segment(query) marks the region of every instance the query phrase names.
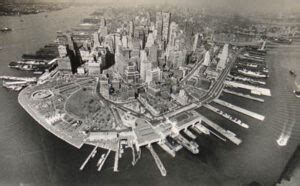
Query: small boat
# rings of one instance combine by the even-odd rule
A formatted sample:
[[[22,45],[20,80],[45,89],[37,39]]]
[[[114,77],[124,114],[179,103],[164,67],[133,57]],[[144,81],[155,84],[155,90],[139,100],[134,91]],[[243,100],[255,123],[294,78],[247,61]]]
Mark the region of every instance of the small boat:
[[[295,90],[293,91],[296,97],[299,98],[300,98],[300,91],[297,91]]]
[[[296,77],[296,75],[295,71],[291,70],[289,70],[290,75]]]
[[[12,31],[12,29],[7,27],[4,27],[0,29],[1,32],[7,32]]]

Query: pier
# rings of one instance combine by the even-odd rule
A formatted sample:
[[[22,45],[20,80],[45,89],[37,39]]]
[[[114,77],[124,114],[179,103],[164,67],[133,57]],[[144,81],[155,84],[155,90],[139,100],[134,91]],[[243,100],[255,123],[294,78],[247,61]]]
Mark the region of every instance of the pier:
[[[158,143],[159,146],[166,152],[173,157],[177,156],[176,155],[175,150],[172,149],[170,144],[168,144],[170,143],[166,141],[168,140],[164,140],[164,141]]]
[[[174,136],[174,140],[176,140],[176,142],[177,142],[188,150],[190,151],[194,154],[195,154],[199,153],[198,144],[194,143],[196,142],[190,141],[189,141],[180,134],[178,134],[175,138]]]
[[[236,111],[251,117],[259,120],[262,121],[265,119],[265,116],[261,115],[251,111],[245,109],[240,107],[227,102],[219,99],[215,99],[214,102],[221,105],[229,108]]]
[[[207,118],[205,116],[201,115],[202,121],[204,122],[218,132],[228,139],[234,143],[234,144],[239,145],[242,141],[241,139],[237,138],[235,134],[228,130],[226,130],[221,127],[213,122]]]
[[[147,144],[147,147],[149,150],[154,159],[156,164],[160,171],[162,176],[166,176],[167,174],[167,172],[163,164],[157,154],[154,150],[152,146],[151,145],[150,143],[148,146]]]
[[[264,102],[264,99],[258,98],[253,96],[240,93],[225,89],[224,88],[223,92],[234,95],[249,99],[260,102]]]
[[[119,154],[120,147],[120,143],[118,140],[115,154],[114,165],[113,171],[116,172],[118,172]]]
[[[250,90],[252,94],[268,96],[271,96],[271,92],[270,89],[265,88],[257,87],[250,85],[248,85],[241,83],[233,81],[226,81],[224,82],[226,86],[235,87],[237,87]]]
[[[214,107],[210,105],[205,105],[204,107],[220,115],[234,123],[244,128],[248,128],[250,127],[246,124],[242,122],[240,122],[242,121],[236,118],[233,118],[232,116],[222,111],[217,108]]]
[[[93,158],[97,152],[97,150],[98,146],[95,146],[94,148],[84,162],[81,166],[80,169],[82,171],[86,165],[87,163],[90,159],[91,158]]]
[[[5,80],[11,80],[20,81],[33,82],[31,83],[37,82],[37,78],[33,77],[21,77],[7,76],[0,76],[0,79]]]
[[[194,140],[198,137],[194,135],[190,130],[186,129],[182,131],[185,133],[183,134],[185,134],[192,139],[194,139]]]
[[[100,157],[99,161],[101,161],[101,162],[97,170],[97,171],[101,171],[102,168],[105,162],[111,151],[112,150],[108,150],[108,152],[106,153],[104,158],[102,160]]]

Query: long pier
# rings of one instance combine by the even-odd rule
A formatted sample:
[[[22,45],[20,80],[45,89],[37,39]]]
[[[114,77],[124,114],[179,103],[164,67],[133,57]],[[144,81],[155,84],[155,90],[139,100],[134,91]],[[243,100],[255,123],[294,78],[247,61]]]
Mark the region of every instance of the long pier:
[[[97,151],[98,146],[95,146],[94,148],[84,162],[81,166],[80,169],[82,171],[86,165],[87,163],[90,159],[91,157],[92,159],[95,155]]]
[[[217,131],[225,137],[234,143],[234,144],[239,145],[242,141],[241,139],[237,138],[235,134],[228,130],[226,130],[221,127],[210,120],[204,116],[200,114],[202,121],[204,122],[211,127]]]
[[[264,99],[258,98],[253,96],[240,93],[225,89],[224,88],[223,92],[234,95],[249,99],[260,102],[264,102]]]
[[[233,81],[226,81],[224,82],[226,86],[237,87],[250,90],[252,94],[268,96],[271,96],[271,93],[270,89],[263,88],[259,87],[251,86],[253,85],[248,85],[241,83]]]
[[[175,151],[169,147],[166,143],[167,143],[166,140],[162,142],[159,142],[158,145],[166,152],[173,157],[177,156],[176,155]]]
[[[226,113],[225,113],[217,108],[216,108],[212,106],[207,104],[208,105],[205,105],[203,106],[210,110],[218,114],[234,123],[244,128],[248,128],[250,127],[246,124],[242,122],[240,122],[242,121],[236,118],[234,118],[230,115]]]
[[[175,140],[181,145],[194,154],[195,154],[199,153],[198,144],[196,145],[197,144],[192,142],[194,141],[189,141],[180,134],[178,134],[178,135],[174,137],[174,141]]]
[[[108,150],[108,151],[105,155],[104,159],[102,160],[101,161],[101,162],[97,170],[97,171],[101,171],[101,170],[103,166],[111,151],[112,150]]]
[[[0,79],[5,80],[13,80],[20,81],[33,82],[33,83],[37,81],[37,78],[33,77],[21,77],[7,76],[0,76]]]
[[[251,117],[259,120],[262,121],[265,119],[265,116],[261,115],[251,111],[245,109],[240,107],[227,102],[219,99],[215,99],[214,102],[221,105],[229,108],[236,111],[244,114]]]
[[[119,155],[120,145],[120,141],[118,141],[117,144],[116,152],[115,153],[114,166],[113,170],[114,172],[118,172]]]
[[[160,171],[162,176],[166,176],[167,174],[167,172],[163,164],[157,154],[154,150],[152,146],[151,145],[150,143],[148,146],[147,144],[147,147],[152,155],[154,159],[156,164]]]

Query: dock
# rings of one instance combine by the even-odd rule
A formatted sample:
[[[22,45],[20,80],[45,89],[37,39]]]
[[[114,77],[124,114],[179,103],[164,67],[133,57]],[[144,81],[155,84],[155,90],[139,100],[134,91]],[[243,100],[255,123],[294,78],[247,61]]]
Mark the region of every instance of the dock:
[[[251,117],[259,120],[262,121],[265,119],[265,116],[261,115],[251,111],[245,109],[240,107],[227,102],[219,99],[215,99],[214,102],[221,105],[229,108],[236,111]]]
[[[264,99],[259,98],[249,95],[244,94],[229,90],[225,89],[222,91],[225,92],[225,93],[234,95],[238,96],[252,100],[260,102],[264,102]]]
[[[198,144],[196,146],[196,143],[192,141],[189,141],[180,134],[178,134],[178,135],[174,137],[174,140],[188,150],[194,154],[195,154],[199,153]]]
[[[167,172],[163,164],[157,154],[154,150],[152,146],[150,145],[152,144],[148,144],[147,147],[149,150],[154,159],[157,166],[160,171],[162,176],[166,176],[167,174]]]
[[[114,172],[118,172],[118,168],[119,158],[120,142],[118,140],[117,145],[116,152],[115,153],[114,166],[113,170]]]
[[[228,139],[234,143],[234,144],[239,145],[242,141],[241,139],[237,138],[235,134],[228,130],[226,130],[221,127],[210,120],[204,116],[200,114],[203,122],[204,122],[209,126],[211,127],[218,132]]]
[[[97,170],[97,171],[101,171],[102,168],[105,162],[111,151],[112,150],[108,150],[108,152],[106,153],[104,158],[101,162]],[[100,157],[100,159],[101,159],[101,158]]]
[[[185,129],[184,131],[183,129],[184,134],[185,134],[192,139],[194,139],[194,140],[198,137],[194,135],[189,129]]]
[[[91,158],[93,158],[97,152],[97,150],[98,146],[95,146],[94,148],[86,159],[83,163],[80,168],[81,172],[83,170],[87,163],[90,159]]]
[[[166,143],[170,143],[165,140],[163,142],[159,142],[158,145],[166,152],[173,157],[177,156],[176,155],[175,151],[170,147],[171,146]]]
[[[5,80],[11,80],[20,81],[33,82],[31,83],[37,82],[37,78],[33,77],[21,77],[7,76],[0,76],[0,79]]]
[[[207,104],[208,105],[204,105],[204,107],[218,114],[234,123],[244,128],[248,128],[250,127],[246,124],[242,122],[240,122],[242,121],[236,118],[234,118],[230,115],[220,110],[219,109]]]
[[[271,96],[271,92],[270,89],[258,87],[254,86],[241,83],[234,81],[226,81],[223,83],[227,86],[232,87],[236,87],[250,90],[252,94],[268,96]]]

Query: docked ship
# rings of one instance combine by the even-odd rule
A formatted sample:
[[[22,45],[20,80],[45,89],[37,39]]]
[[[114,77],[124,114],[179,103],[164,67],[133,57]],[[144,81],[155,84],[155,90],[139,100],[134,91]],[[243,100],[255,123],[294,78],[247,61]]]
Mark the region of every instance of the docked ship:
[[[252,71],[244,69],[238,69],[238,72],[243,75],[245,76],[257,78],[267,78],[267,76],[268,75],[264,74],[257,72]]]
[[[28,85],[28,82],[26,81],[3,81],[3,87],[7,88],[8,89],[14,90],[15,91],[19,91],[21,90]]]

